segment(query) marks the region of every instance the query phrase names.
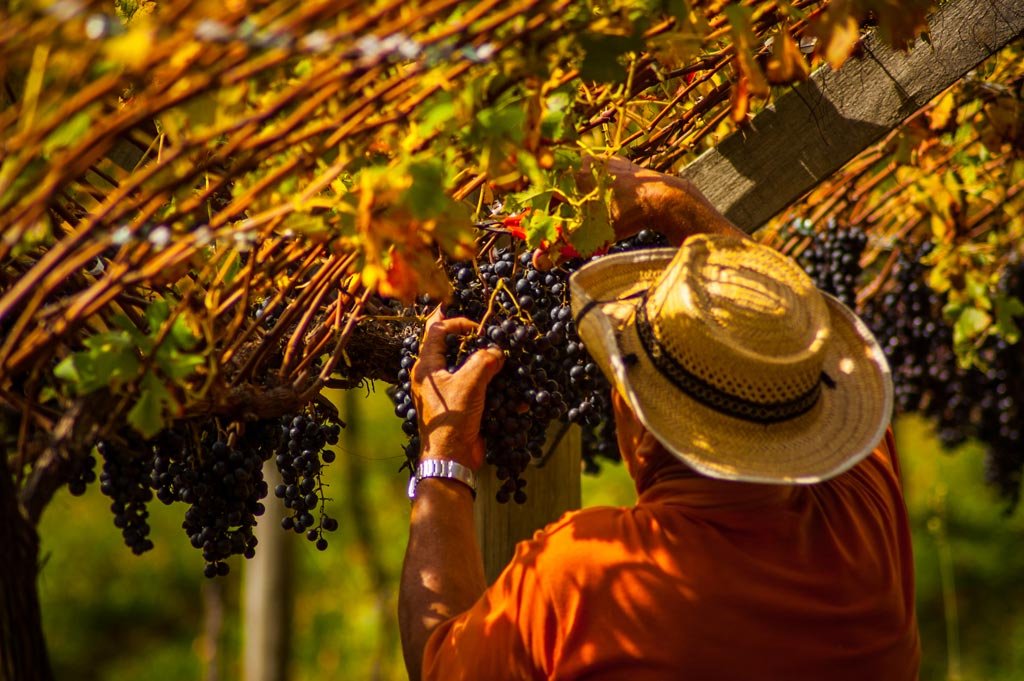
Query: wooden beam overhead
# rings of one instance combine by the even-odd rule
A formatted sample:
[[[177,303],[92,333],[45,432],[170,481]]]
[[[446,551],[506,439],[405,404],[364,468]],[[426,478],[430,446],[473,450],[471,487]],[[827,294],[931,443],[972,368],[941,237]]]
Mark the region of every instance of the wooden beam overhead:
[[[909,52],[894,51],[873,34],[863,40],[862,56],[850,60],[836,72],[826,65],[814,73],[808,81],[797,85],[755,116],[751,123],[693,161],[679,174],[697,185],[710,201],[738,226],[749,232],[758,228],[902,122],[989,57],[1024,34],[1024,4],[1018,0],[954,0],[943,4],[929,20],[929,41],[919,40]]]

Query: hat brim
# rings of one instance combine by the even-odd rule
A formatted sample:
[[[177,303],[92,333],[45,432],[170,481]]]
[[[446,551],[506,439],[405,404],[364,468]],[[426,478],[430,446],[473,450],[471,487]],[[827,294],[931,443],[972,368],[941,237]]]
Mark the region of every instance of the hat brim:
[[[696,470],[713,478],[765,483],[815,483],[843,473],[867,456],[881,440],[891,417],[893,396],[890,370],[882,350],[863,322],[841,302],[823,293],[831,318],[831,334],[822,369],[834,382],[834,387],[823,386],[819,400],[809,412],[789,420],[766,425],[723,414],[687,396],[657,370],[641,346],[632,318],[640,299],[636,294],[653,286],[677,252],[673,247],[614,254],[589,263],[571,276],[570,284],[579,335],[601,369],[623,395],[641,422],[666,448]]]

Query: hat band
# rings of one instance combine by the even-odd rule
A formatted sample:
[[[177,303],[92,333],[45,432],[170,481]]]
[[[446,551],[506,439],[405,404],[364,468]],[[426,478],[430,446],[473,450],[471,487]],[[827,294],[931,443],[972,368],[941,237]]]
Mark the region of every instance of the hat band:
[[[637,309],[635,327],[642,347],[656,369],[682,392],[702,405],[729,416],[758,423],[775,423],[793,419],[806,413],[817,403],[821,392],[822,377],[807,391],[789,400],[770,402],[751,401],[718,388],[690,371],[669,354],[655,336],[647,315],[646,296]]]

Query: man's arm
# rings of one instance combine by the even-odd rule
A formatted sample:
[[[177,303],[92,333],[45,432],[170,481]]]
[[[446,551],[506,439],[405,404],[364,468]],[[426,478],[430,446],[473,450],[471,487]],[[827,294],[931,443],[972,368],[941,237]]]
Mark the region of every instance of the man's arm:
[[[611,216],[617,240],[624,239],[644,229],[652,229],[665,235],[673,246],[679,246],[688,236],[701,233],[730,235],[744,237],[748,236],[719,212],[691,182],[678,177],[642,168],[621,157],[612,157],[604,162],[604,171],[613,177]],[[590,162],[584,164],[583,175],[587,174]]]
[[[585,157],[582,168],[577,176],[580,189],[589,192],[594,186],[595,175],[593,169],[594,164],[603,166],[597,175],[606,174],[611,177],[611,219],[616,241],[621,241],[645,229],[651,229],[664,235],[672,246],[680,246],[690,235],[706,233],[750,238],[715,208],[694,184],[682,178],[643,168],[621,157],[613,157],[603,160]],[[541,247],[535,252],[534,265],[539,269],[549,269],[560,260],[559,245]]]
[[[402,572],[399,596],[399,623],[404,657],[410,680],[420,680],[424,648],[431,633],[442,622],[469,609],[483,593],[486,587],[482,557],[474,525],[473,498],[469,488],[457,481],[427,477],[418,484],[412,510],[409,541]],[[503,356],[499,350],[482,350],[472,355],[458,371],[449,373],[444,355],[446,334],[463,334],[475,330],[476,325],[465,319],[443,320],[438,309],[427,321],[419,358],[411,373],[412,392],[417,411],[423,448],[420,460],[434,458],[455,460],[477,472],[483,461],[483,442],[479,431],[487,383],[500,369]]]
[[[399,618],[402,646],[409,677],[412,681],[420,679],[425,644],[433,630],[444,621],[469,609],[483,593],[486,587],[482,557],[474,526],[473,499],[468,488],[456,481],[427,478],[418,485],[416,498],[412,511],[409,542],[403,566],[399,598]]]

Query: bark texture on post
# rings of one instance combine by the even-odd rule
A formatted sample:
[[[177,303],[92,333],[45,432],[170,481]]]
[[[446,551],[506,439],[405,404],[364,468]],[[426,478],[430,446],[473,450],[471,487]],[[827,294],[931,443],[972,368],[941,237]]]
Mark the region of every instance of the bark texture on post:
[[[39,541],[35,528],[23,514],[14,491],[13,483],[5,469],[0,474],[0,681],[51,681],[53,677],[44,636],[37,586]]]
[[[481,470],[475,507],[476,525],[488,583],[492,583],[512,557],[517,543],[530,537],[538,530],[557,519],[567,511],[580,508],[581,502],[581,445],[579,427],[572,427],[567,432],[543,467],[529,466],[523,476],[526,481],[527,502],[521,505],[512,502],[501,504],[497,502],[495,496],[501,484],[496,478],[492,467],[485,466]]]
[[[281,521],[284,515],[283,505],[275,498],[268,498],[266,512],[260,518],[254,531],[259,543],[254,557],[246,562],[243,577],[243,681],[285,681],[288,677],[293,600],[293,535],[281,529]],[[272,458],[263,465],[264,477],[271,491],[283,481]]]

